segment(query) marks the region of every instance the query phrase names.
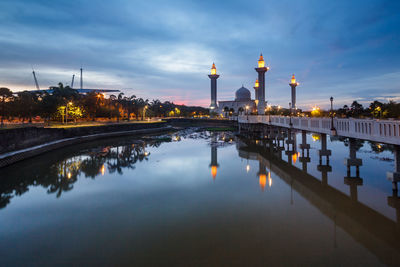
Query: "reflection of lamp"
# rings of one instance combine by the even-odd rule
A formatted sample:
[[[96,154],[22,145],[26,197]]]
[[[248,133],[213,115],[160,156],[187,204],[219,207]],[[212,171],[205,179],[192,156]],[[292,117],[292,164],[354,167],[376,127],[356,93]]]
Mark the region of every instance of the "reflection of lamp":
[[[211,138],[212,142],[211,147],[211,162],[209,166],[210,168],[211,166],[211,174],[214,181],[215,179],[217,174],[217,170],[219,166],[217,159],[217,147],[215,144],[216,140],[217,142],[217,135],[216,137],[215,133],[211,133]]]
[[[267,177],[265,174],[259,174],[259,184],[262,190],[263,192],[264,190],[266,185]]]
[[[103,164],[100,170],[102,175],[106,174],[105,173],[105,165]]]
[[[250,170],[250,166],[247,158],[246,172],[248,173]]]
[[[215,165],[212,165],[211,168],[211,174],[213,179],[215,179],[217,174],[217,168],[219,168]]]
[[[269,188],[271,188],[272,184],[271,172],[268,172],[268,178]]]

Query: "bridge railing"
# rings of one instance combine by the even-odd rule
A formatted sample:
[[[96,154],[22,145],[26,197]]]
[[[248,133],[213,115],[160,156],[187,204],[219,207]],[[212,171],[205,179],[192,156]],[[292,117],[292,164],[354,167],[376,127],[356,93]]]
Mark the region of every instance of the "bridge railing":
[[[333,124],[338,135],[343,136],[369,140],[396,144],[400,144],[400,121],[396,120],[359,119],[351,118],[333,118]],[[245,115],[243,116],[238,116],[237,119],[239,123],[246,123],[255,124],[253,123],[269,124],[282,127],[292,127],[296,129],[313,132],[331,134],[331,118],[325,117],[321,118],[303,117],[294,117],[271,115]]]

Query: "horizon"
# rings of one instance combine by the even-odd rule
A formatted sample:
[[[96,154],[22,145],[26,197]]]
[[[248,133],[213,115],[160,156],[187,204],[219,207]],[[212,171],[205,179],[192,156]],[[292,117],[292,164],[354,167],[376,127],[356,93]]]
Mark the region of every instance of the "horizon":
[[[74,73],[75,82],[79,84],[79,67],[83,67],[84,88],[118,89],[126,94],[148,99],[158,99],[186,105],[208,107],[210,103],[210,82],[207,76],[214,61],[219,75],[217,96],[219,101],[233,99],[235,91],[243,85],[250,90],[254,99],[253,85],[258,74],[254,71],[259,54],[263,53],[266,63],[271,69],[266,75],[266,99],[270,104],[285,107],[290,100],[290,78],[293,72],[300,83],[298,90],[298,107],[307,110],[316,105],[324,109],[329,107],[329,97],[334,96],[334,108],[340,108],[345,104],[349,105],[355,100],[364,105],[375,100],[386,102],[390,100],[399,101],[400,54],[398,50],[400,43],[400,15],[392,10],[398,10],[400,3],[378,0],[326,3],[308,1],[269,3],[262,1],[244,1],[188,3],[178,0],[165,3],[161,1],[144,2],[118,1],[112,3],[73,1],[61,1],[56,3],[5,0],[0,3],[1,25],[1,44],[0,59],[3,63],[0,69],[0,86],[9,88],[14,91],[35,89],[32,73],[34,68],[41,90],[62,83],[68,86]]]

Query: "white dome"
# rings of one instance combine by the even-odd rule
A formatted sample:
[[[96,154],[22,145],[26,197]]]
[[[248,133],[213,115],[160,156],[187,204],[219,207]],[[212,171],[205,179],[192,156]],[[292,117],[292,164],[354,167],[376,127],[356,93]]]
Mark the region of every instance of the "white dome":
[[[251,99],[251,95],[250,91],[246,88],[242,86],[242,87],[237,90],[235,94],[235,101],[250,101]]]

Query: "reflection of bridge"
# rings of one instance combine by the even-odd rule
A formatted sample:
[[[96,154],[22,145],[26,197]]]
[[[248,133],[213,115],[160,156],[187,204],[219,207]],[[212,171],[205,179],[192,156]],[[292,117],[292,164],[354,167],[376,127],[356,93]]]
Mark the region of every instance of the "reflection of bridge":
[[[363,119],[343,118],[333,118],[333,127],[338,135],[346,137],[367,140],[384,143],[400,145],[400,121]],[[237,119],[240,127],[247,124],[254,125],[254,124],[269,125],[290,128],[318,133],[328,134],[332,134],[332,118],[326,118],[294,117],[283,116],[255,115],[250,115],[248,116],[238,116]]]
[[[260,166],[267,167],[295,190],[334,222],[335,226],[339,226],[378,257],[384,264],[394,265],[400,263],[400,211],[399,198],[395,195],[388,197],[388,204],[396,208],[397,214],[397,222],[393,221],[367,206],[359,202],[352,196],[350,197],[324,182],[295,167],[290,163],[283,161],[279,156],[281,151],[274,146],[271,141],[255,143],[249,140],[243,140],[238,142],[238,149],[240,157],[259,161]]]

